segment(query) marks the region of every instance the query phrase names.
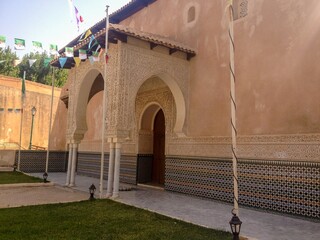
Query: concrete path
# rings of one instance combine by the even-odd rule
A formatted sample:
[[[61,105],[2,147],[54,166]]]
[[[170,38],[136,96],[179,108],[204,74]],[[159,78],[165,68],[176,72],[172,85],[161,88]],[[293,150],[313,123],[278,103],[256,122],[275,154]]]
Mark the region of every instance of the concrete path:
[[[163,214],[168,216],[211,228],[230,231],[229,222],[231,218],[231,205],[206,199],[202,199],[172,192],[138,186],[134,186],[133,191],[121,191],[117,200],[123,203]],[[320,222],[302,219],[259,211],[244,208],[240,208],[240,218],[243,222],[241,234],[251,239],[268,240],[320,240]],[[92,182],[99,190],[99,179],[91,178],[77,175],[76,180],[77,186],[73,189],[83,191],[89,196],[88,189]],[[66,173],[49,173],[48,180],[64,186],[66,177]],[[42,177],[41,173],[32,175]],[[106,182],[104,182],[104,189],[107,187]]]

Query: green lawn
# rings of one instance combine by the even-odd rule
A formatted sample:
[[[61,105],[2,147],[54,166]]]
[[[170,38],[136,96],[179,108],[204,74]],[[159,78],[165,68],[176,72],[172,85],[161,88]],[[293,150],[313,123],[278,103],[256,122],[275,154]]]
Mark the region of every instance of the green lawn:
[[[26,175],[20,172],[0,172],[0,184],[5,184],[24,183],[30,183],[43,182],[43,180],[38,178]]]
[[[92,240],[111,239],[135,239],[139,240],[174,239],[179,240],[202,239],[232,239],[232,234],[205,228],[166,217],[161,215],[118,203],[110,200],[104,199],[105,200],[86,201],[74,203],[44,205],[5,209],[0,209],[0,239],[48,239],[52,240],[57,239],[88,239]]]

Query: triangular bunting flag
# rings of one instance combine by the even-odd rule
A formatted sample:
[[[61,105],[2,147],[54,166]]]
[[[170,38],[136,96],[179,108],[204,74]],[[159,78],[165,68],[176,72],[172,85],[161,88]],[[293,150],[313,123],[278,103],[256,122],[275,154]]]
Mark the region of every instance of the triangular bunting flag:
[[[94,61],[93,56],[89,56],[89,60],[92,66],[94,63]]]
[[[59,58],[59,62],[62,69],[63,68],[67,60],[67,58],[65,57],[61,57],[63,58]]]
[[[24,50],[25,48],[25,41],[26,40],[22,39],[15,38],[14,41],[15,44],[14,45],[15,50]]]
[[[80,42],[86,39],[91,35],[92,35],[92,33],[90,29],[89,29],[81,35],[78,41]]]
[[[87,59],[87,54],[86,50],[80,49],[79,50],[79,57],[82,61],[83,60]]]
[[[53,59],[49,58],[45,58],[44,61],[44,66],[47,67],[51,61]]]
[[[74,57],[73,48],[74,47],[66,47],[65,50],[65,56],[68,57]]]
[[[30,68],[37,60],[38,59],[28,59],[29,64]]]
[[[94,35],[91,35],[90,40],[88,47],[88,49],[90,49],[96,45],[98,44],[98,42],[95,38]]]
[[[80,64],[81,62],[81,59],[78,57],[74,57],[74,60],[77,68]]]
[[[13,61],[13,63],[14,67],[18,66],[21,62],[23,60],[17,59]]]
[[[0,48],[3,48],[4,50],[6,43],[6,37],[4,36],[0,36]]]

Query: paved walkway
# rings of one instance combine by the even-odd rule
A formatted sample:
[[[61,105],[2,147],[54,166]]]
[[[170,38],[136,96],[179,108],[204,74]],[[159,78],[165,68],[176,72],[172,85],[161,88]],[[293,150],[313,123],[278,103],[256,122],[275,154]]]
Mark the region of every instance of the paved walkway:
[[[149,210],[196,224],[216,229],[221,229],[229,231],[229,222],[231,218],[231,205],[218,202],[212,200],[202,199],[162,190],[134,186],[133,191],[121,191],[117,201]],[[320,222],[315,222],[276,214],[272,214],[260,211],[242,208],[240,211],[240,218],[243,222],[241,234],[251,239],[268,240],[320,240]],[[99,179],[92,178],[81,176],[76,176],[76,180],[77,186],[73,189],[82,191],[87,197],[89,196],[88,189],[92,182],[99,190]],[[49,173],[48,180],[63,186],[66,178],[66,173]],[[35,176],[41,177],[43,174],[32,174]],[[106,182],[104,182],[104,189],[107,187]],[[74,190],[67,188],[60,188],[65,189]]]

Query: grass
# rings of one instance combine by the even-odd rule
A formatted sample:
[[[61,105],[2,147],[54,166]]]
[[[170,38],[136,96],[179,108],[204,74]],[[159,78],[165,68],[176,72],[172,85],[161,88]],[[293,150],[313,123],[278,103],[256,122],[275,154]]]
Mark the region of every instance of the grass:
[[[42,179],[26,175],[20,172],[0,172],[0,184],[6,184],[25,183],[32,183],[43,182],[43,180]]]
[[[218,239],[232,239],[231,233],[209,229],[177,220],[144,210],[129,206],[106,199],[105,200],[85,201],[74,203],[57,204],[32,206],[16,208],[0,209],[0,239],[48,239],[52,240],[59,239],[112,239],[127,240],[131,239],[142,240],[172,239],[174,240],[189,239],[209,239],[213,240]]]

